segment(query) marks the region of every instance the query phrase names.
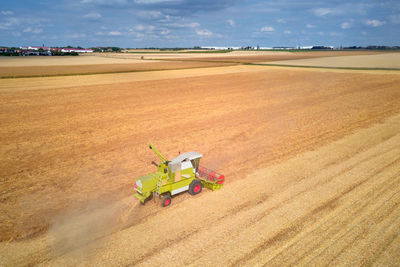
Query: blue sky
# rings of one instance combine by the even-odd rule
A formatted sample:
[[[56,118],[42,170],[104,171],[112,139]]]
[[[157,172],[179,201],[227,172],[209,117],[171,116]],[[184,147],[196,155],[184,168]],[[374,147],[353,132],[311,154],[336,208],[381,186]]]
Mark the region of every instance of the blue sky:
[[[241,0],[200,0],[196,1],[180,0],[62,0],[55,1],[43,0],[2,1],[0,6],[0,46],[40,45],[55,46],[64,46],[69,45],[86,47],[95,46],[144,47],[182,47],[205,46],[260,46],[264,47],[283,46],[334,45],[332,46],[367,45],[400,45],[400,0],[364,1],[335,1],[283,0],[277,1]]]

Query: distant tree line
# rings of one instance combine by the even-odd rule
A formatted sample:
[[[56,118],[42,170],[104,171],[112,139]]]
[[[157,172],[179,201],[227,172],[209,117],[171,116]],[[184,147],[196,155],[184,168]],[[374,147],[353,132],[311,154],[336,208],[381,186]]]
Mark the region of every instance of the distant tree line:
[[[24,50],[17,48],[0,48],[0,56],[76,56],[80,55],[78,53],[73,51],[69,52],[61,52],[60,50],[44,51],[43,49],[39,49],[36,51]]]
[[[360,46],[357,46],[341,47],[341,49],[355,49],[378,50],[396,50],[400,49],[400,46],[383,46],[372,45],[364,47]]]
[[[18,49],[20,48],[13,47],[7,48],[9,47],[3,47],[5,48],[0,48],[0,56],[19,56]]]
[[[119,47],[91,47],[90,49],[94,50],[92,51],[95,52],[121,52],[122,49]]]
[[[332,47],[320,46],[314,46],[310,49],[315,50],[332,50],[333,48]]]
[[[73,51],[69,52],[62,52],[59,50],[54,50],[56,51],[51,51],[51,55],[54,56],[76,56],[80,55],[78,53]]]

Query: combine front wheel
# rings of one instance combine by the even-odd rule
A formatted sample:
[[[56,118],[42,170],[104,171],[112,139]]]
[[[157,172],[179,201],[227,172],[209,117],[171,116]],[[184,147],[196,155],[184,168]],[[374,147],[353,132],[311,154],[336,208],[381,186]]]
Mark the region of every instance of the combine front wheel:
[[[164,207],[169,206],[171,204],[172,200],[170,195],[168,194],[162,197],[161,205]]]
[[[202,190],[202,185],[201,181],[197,180],[193,180],[191,184],[189,186],[189,192],[191,195],[195,195],[200,193]]]

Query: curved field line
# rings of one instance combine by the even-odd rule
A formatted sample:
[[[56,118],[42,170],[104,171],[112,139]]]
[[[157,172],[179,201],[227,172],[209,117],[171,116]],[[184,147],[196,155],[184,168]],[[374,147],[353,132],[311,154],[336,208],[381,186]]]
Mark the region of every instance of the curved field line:
[[[258,63],[243,63],[243,65],[248,65],[265,66],[280,67],[297,68],[316,69],[330,69],[335,70],[333,69],[344,70],[360,70],[379,71],[400,71],[400,69],[398,68],[376,68],[370,67],[372,68],[366,67],[337,67],[317,66],[297,65],[276,64],[262,63],[264,64]]]

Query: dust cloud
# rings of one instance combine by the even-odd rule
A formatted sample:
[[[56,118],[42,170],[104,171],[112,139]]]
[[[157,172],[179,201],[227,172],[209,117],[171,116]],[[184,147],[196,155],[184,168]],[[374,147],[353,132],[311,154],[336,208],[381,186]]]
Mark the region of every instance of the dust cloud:
[[[137,200],[131,195],[120,200],[114,201],[103,199],[91,202],[83,209],[72,209],[54,218],[48,232],[52,242],[52,257],[59,257],[68,254],[73,258],[75,263],[80,262],[90,256],[90,251],[99,247],[108,235],[125,228],[133,224],[141,218],[141,207]]]

